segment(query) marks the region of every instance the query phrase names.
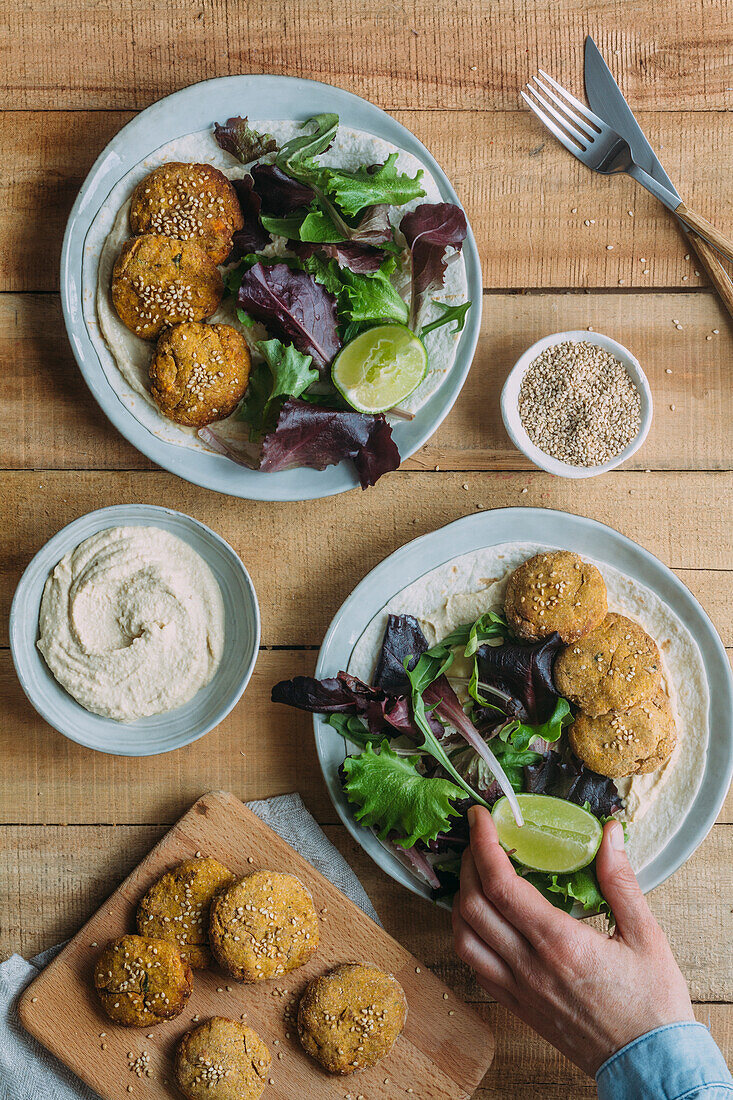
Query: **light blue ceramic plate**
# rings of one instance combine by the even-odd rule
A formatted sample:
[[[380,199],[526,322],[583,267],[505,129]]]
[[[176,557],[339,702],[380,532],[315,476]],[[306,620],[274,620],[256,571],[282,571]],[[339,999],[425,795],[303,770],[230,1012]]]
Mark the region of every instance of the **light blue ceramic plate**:
[[[250,678],[257,656],[260,637],[260,614],[255,590],[243,563],[231,547],[214,531],[185,514],[161,507],[135,504],[105,508],[77,518],[48,541],[29,563],[15,592],[10,615],[10,644],[14,663],[23,691],[42,718],[68,738],[87,747],[115,755],[144,756],[167,752],[197,740],[221,722],[237,703]],[[156,526],[185,541],[207,562],[220,586],[225,608],[225,645],[222,659],[214,678],[185,705],[166,713],[126,724],[87,712],[56,681],[37,648],[39,610],[44,587],[48,575],[63,556],[96,532],[115,526]]]
[[[516,508],[477,513],[406,544],[371,571],[344,602],[330,625],[319,653],[316,677],[331,677],[347,667],[354,646],[369,622],[395,594],[434,568],[459,555],[506,542],[541,542],[562,547],[607,563],[651,589],[668,604],[690,630],[702,653],[710,690],[710,740],[702,784],[690,812],[658,856],[638,874],[643,891],[651,891],[677,870],[699,846],[713,825],[727,794],[733,773],[733,678],[723,645],[711,621],[691,593],[673,573],[648,551],[613,529],[589,519],[553,510]],[[338,778],[338,769],[347,751],[346,742],[318,715],[313,716],[318,756],[333,804],[348,831],[382,869],[413,892],[430,899],[430,888],[419,880],[366,829],[357,824]]]
[[[350,92],[318,82],[281,76],[243,75],[213,79],[181,90],[149,106],[124,127],[98,157],[80,191],[66,226],[61,263],[61,296],[65,322],[72,349],[84,377],[97,402],[116,428],[141,452],[162,467],[195,484],[238,497],[274,501],[315,499],[352,489],[359,484],[351,463],[345,462],[322,471],[302,468],[270,474],[249,470],[218,454],[191,450],[160,439],[140,423],[121,402],[107,380],[85,320],[83,270],[86,238],[94,218],[114,186],[138,163],[166,142],[211,126],[214,121],[240,114],[254,118],[305,120],[319,112],[337,112],[343,124],[375,134],[418,157],[433,175],[445,202],[460,203],[445,173],[418,139],[387,113]],[[463,247],[470,300],[473,304],[458,345],[456,359],[443,384],[412,420],[398,423],[392,432],[404,461],[428,440],[451,409],[463,385],[475,352],[481,322],[482,278],[475,240],[470,227]]]

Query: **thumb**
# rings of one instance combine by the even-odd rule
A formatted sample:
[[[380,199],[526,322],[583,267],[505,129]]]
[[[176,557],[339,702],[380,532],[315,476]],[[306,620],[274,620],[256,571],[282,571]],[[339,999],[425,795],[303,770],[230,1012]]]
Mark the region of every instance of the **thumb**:
[[[624,939],[631,940],[644,938],[656,924],[641,890],[625,850],[623,829],[618,820],[606,823],[600,848],[596,857],[596,872],[601,890],[609,904],[615,918],[618,932]]]

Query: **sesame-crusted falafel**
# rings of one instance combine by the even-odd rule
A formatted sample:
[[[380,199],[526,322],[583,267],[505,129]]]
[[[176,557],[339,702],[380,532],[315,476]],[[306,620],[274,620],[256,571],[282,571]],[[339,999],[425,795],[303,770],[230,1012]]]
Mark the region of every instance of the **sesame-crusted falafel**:
[[[165,326],[184,321],[203,321],[215,312],[222,298],[224,289],[221,274],[209,255],[195,241],[182,241],[159,235],[147,234],[126,240],[113,268],[111,289],[113,303],[120,319],[127,328],[143,339],[156,339]]]
[[[181,240],[194,240],[208,253],[215,264],[223,264],[232,248],[232,234],[243,227],[243,217],[233,186],[221,171],[207,164],[170,162],[155,169],[138,184],[132,195],[130,210],[130,230],[133,235],[151,233]]]
[[[243,336],[229,325],[184,322],[162,331],[149,370],[151,394],[162,413],[177,423],[198,428],[229,416],[239,404],[247,389],[251,362],[249,350]]]
[[[264,1042],[254,1030],[239,1022],[225,1017],[213,1017],[183,1036],[177,1048],[175,1062],[176,1081],[184,1096],[191,1100],[257,1100],[264,1090],[271,1061],[271,1054]]]
[[[535,642],[557,631],[564,642],[569,643],[585,635],[601,622],[607,611],[607,596],[605,584],[599,571],[593,564],[583,561],[576,553],[560,550],[540,553],[527,560],[512,573],[507,584],[504,607],[508,623],[518,638]]]
[[[289,874],[263,870],[254,872],[218,895],[211,905],[209,936],[211,949],[219,965],[237,980],[256,983],[301,967],[316,950],[319,940],[318,920],[310,893],[299,879]]]
[[[611,711],[596,717],[580,713],[569,730],[569,741],[574,752],[588,767],[599,774],[616,778],[655,771],[663,765],[675,747],[677,732],[668,697],[660,689],[652,699],[642,701],[626,711]]]
[[[407,1014],[407,1002],[402,988],[394,977],[372,966],[351,963],[338,966],[326,974],[315,978],[307,987],[300,1001],[298,1013],[298,1030],[302,1047],[330,1073],[344,1075],[375,1064],[389,1052],[404,1026]]]
[[[568,646],[559,654],[554,663],[553,676],[558,691],[592,718],[613,710],[626,710],[640,702],[653,697],[660,686],[662,675],[661,657],[656,643],[643,628],[632,620],[616,613],[609,613],[592,632]]]
[[[211,856],[185,861],[161,877],[148,891],[139,903],[137,914],[137,925],[140,935],[156,937],[176,944],[184,960],[194,968],[204,968],[211,963],[211,955],[208,944],[208,926],[211,901],[218,892],[235,881],[235,875]]]
[[[100,954],[94,969],[94,984],[104,1011],[115,1022],[128,1027],[149,1027],[175,1017],[181,1013],[192,991],[192,972],[190,966],[183,960],[177,947],[162,939],[126,935],[109,943]]]

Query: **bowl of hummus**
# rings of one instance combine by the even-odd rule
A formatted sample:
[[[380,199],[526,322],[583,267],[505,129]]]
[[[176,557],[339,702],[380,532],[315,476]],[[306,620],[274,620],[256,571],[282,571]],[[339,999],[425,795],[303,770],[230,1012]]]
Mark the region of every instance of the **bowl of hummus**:
[[[10,619],[11,652],[22,688],[39,715],[62,734],[87,747],[117,755],[143,756],[167,752],[198,739],[224,719],[240,698],[251,675],[259,648],[260,620],[256,593],[246,569],[234,550],[210,528],[179,512],[146,505],[125,505],[102,509],[78,518],[53,537],[30,562],[15,592]]]

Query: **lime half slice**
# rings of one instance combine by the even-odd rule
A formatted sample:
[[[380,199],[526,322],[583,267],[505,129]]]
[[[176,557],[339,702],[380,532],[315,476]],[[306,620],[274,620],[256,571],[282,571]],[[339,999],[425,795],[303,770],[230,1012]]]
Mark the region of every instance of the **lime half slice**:
[[[533,870],[555,873],[570,873],[585,867],[594,859],[602,839],[602,826],[600,821],[582,807],[559,798],[536,794],[518,794],[517,798],[526,823],[520,828],[515,823],[508,800],[504,797],[498,800],[492,811],[500,843],[518,862]]]
[[[398,324],[387,324],[370,329],[358,336],[344,347],[332,365],[332,377],[335,386],[351,406],[361,412],[374,414],[386,411],[396,406],[415,390],[425,376],[427,365],[427,351],[422,341],[405,326]]]

